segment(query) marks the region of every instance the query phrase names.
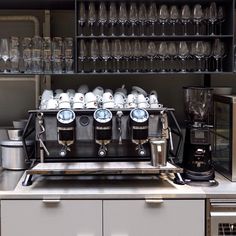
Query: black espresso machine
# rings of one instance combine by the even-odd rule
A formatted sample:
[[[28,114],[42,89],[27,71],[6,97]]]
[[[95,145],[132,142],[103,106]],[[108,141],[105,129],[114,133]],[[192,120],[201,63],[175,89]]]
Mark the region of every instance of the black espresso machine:
[[[27,157],[27,161],[31,163],[32,168],[27,171],[23,185],[27,186],[31,184],[33,175],[157,175],[161,173],[174,173],[176,177],[176,181],[182,183],[180,173],[183,171],[173,163],[178,157],[182,141],[182,137],[181,130],[174,115],[174,109],[161,107],[156,109],[144,109],[139,108],[129,109],[106,109],[102,108],[94,109],[72,109],[50,110],[33,110],[29,111],[30,116],[23,135],[25,139],[33,132],[29,127],[34,126],[36,144],[35,145],[35,157]],[[175,148],[173,143],[172,134],[176,142]]]

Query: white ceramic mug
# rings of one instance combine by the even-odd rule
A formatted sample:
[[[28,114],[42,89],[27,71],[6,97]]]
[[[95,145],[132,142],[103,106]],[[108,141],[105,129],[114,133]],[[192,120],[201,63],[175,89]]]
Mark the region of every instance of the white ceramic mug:
[[[104,90],[101,86],[97,86],[93,91],[93,94],[98,97],[102,97],[103,96]]]
[[[69,89],[68,88],[67,93],[71,99],[73,98],[75,94],[75,90],[73,89]]]
[[[85,95],[85,99],[84,97],[85,103],[85,107],[88,108],[96,108],[98,107],[97,98],[93,93],[94,92],[87,92]]]
[[[136,95],[131,93],[131,94],[128,95],[126,101],[125,108],[136,108],[137,107],[136,100]]]
[[[50,99],[48,100],[46,109],[50,110],[51,109],[57,109],[58,108],[58,104],[57,100],[52,98],[53,99]]]
[[[41,100],[47,100],[47,101],[55,96],[53,96],[53,91],[51,90],[44,90],[41,97]]]
[[[137,97],[137,104],[138,108],[148,108],[149,106],[149,102],[148,104],[149,98],[144,96],[143,94],[139,94]]]
[[[124,94],[120,93],[121,92],[116,92],[114,95],[114,97],[115,107],[120,108],[124,108],[125,102],[126,102],[126,98],[125,98]]]
[[[84,108],[85,104],[85,98],[84,94],[80,93],[76,93],[73,98],[73,108],[75,109],[79,109]]]
[[[70,102],[70,98],[68,94],[66,93],[61,93],[59,97],[59,103],[64,102]]]
[[[102,97],[102,101],[103,103],[114,102],[114,98],[111,92],[105,92]]]

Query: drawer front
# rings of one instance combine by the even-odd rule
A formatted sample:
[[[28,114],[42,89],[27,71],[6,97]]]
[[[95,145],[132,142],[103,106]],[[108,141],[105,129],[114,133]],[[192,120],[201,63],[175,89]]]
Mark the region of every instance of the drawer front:
[[[205,236],[205,205],[204,200],[165,200],[149,201],[147,202],[143,200],[106,200],[104,203],[104,236],[151,236],[155,235],[172,236]]]
[[[1,225],[1,235],[4,236],[18,236],[16,235],[25,236],[77,236],[102,236],[102,201],[90,200],[43,200],[45,201],[37,200],[3,200],[1,204],[1,214],[2,218]]]

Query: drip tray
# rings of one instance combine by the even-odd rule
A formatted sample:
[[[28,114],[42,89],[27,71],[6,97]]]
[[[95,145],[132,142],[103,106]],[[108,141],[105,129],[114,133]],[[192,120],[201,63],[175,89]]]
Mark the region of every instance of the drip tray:
[[[167,162],[166,166],[157,167],[153,167],[149,162],[96,162],[86,163],[82,162],[80,163],[40,163],[31,169],[27,170],[27,174],[32,175],[37,175],[35,174],[44,175],[101,175],[105,175],[140,174],[150,174],[171,173],[181,173],[183,172],[182,168],[176,166]]]

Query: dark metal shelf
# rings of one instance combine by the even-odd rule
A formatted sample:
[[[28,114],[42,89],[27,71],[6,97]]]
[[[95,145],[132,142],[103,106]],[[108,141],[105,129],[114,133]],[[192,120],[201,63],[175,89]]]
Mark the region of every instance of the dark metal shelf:
[[[231,35],[158,35],[154,36],[150,35],[151,36],[131,36],[133,35],[128,36],[124,35],[126,36],[119,35],[121,36],[98,36],[92,35],[94,36],[76,36],[77,39],[115,39],[119,38],[117,39],[160,39],[179,40],[183,39],[184,40],[189,39],[189,40],[205,39],[228,38],[232,38],[235,36]]]

